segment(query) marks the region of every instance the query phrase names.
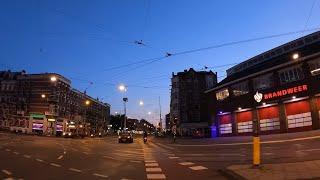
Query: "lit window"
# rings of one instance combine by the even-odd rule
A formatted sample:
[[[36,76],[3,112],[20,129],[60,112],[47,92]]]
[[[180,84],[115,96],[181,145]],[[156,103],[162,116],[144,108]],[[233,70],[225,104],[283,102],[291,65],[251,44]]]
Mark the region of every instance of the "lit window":
[[[229,92],[227,88],[226,88],[222,90],[221,90],[216,93],[216,96],[217,100],[222,100],[228,97],[229,97]]]
[[[280,71],[279,74],[280,81],[282,84],[296,81],[301,80],[304,78],[303,72],[301,67],[299,66],[294,67],[290,68]]]
[[[231,86],[233,93],[235,96],[239,96],[245,94],[247,94],[249,91],[248,81],[244,81],[246,82],[242,82]]]

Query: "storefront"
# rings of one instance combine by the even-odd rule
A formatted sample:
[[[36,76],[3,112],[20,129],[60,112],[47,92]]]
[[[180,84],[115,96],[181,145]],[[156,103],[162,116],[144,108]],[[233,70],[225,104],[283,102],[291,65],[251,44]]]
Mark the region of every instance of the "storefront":
[[[279,108],[277,104],[268,107],[264,107],[258,108],[258,116],[260,128],[260,132],[263,133],[269,133],[277,131],[280,131],[279,110]]]
[[[312,128],[312,121],[310,105],[308,101],[309,100],[300,100],[302,101],[298,101],[287,103],[285,105],[286,115],[288,127],[288,131],[290,132],[292,131],[307,130],[311,130]]]
[[[218,115],[219,123],[219,131],[220,135],[231,135],[232,133],[232,117],[230,113],[228,114],[226,114]]]
[[[253,116],[253,112],[250,110],[247,111],[237,112],[236,115],[237,128],[237,132],[240,134],[245,133],[252,133],[253,131],[252,124]]]

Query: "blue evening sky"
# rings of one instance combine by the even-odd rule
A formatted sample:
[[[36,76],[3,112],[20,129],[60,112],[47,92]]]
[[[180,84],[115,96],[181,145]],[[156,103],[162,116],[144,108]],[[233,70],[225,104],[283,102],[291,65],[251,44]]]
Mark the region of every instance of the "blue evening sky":
[[[112,108],[111,112],[123,112],[122,95],[117,89],[117,85],[121,83],[128,85],[128,117],[145,118],[155,123],[159,118],[158,97],[161,97],[162,110],[164,114],[169,112],[170,98],[170,81],[171,73],[180,71],[192,67],[199,70],[205,66],[211,67],[240,62],[276,46],[302,36],[303,33],[230,46],[189,54],[171,57],[140,67],[141,64],[114,69],[109,68],[151,58],[163,57],[166,51],[172,53],[235,41],[300,30],[320,27],[320,1],[314,0],[247,0],[241,1],[231,0],[104,0],[0,0],[0,70],[25,70],[29,73],[56,72],[72,80],[72,86],[82,91],[87,88],[88,94],[94,97],[98,97],[111,104]],[[220,79],[224,77],[226,67],[210,69],[218,72]],[[147,46],[131,43],[141,39]],[[138,103],[141,98],[145,103],[144,107],[139,107]],[[313,3],[313,10],[306,27],[307,20]],[[146,115],[150,111],[152,115]]]

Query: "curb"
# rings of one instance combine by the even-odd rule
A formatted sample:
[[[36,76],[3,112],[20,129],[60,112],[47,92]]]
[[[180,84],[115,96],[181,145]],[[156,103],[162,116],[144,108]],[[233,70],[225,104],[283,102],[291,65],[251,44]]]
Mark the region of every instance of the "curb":
[[[224,169],[219,169],[218,172],[225,177],[230,180],[247,180],[247,179],[239,175],[233,171],[226,168],[222,168]]]

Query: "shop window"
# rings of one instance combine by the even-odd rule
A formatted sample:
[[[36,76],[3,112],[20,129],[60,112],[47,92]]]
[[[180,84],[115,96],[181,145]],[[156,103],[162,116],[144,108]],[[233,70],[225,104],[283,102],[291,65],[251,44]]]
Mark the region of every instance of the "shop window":
[[[237,122],[237,127],[238,133],[244,133],[251,132],[253,131],[252,118],[253,118],[252,115],[252,111],[248,111],[244,112],[241,112],[237,113],[237,117],[236,117],[238,124]]]
[[[273,86],[273,81],[272,74],[268,74],[266,75],[260,76],[256,78],[253,79],[253,87],[255,91],[258,90],[260,90],[270,88]]]
[[[222,100],[228,97],[229,97],[229,92],[227,88],[226,88],[222,90],[221,90],[216,93],[216,96],[217,100]]]
[[[313,76],[318,75],[320,74],[320,58],[317,59],[310,62],[309,63],[310,71]]]
[[[231,86],[233,93],[235,96],[239,96],[245,94],[247,94],[249,91],[248,81],[244,81],[246,82],[242,82]]]
[[[218,116],[219,118],[219,128],[220,134],[228,134],[232,133],[231,115],[230,114],[226,115]]]
[[[310,126],[312,125],[312,121],[309,103],[306,101],[298,101],[300,102],[295,102],[287,104],[286,103],[286,108],[288,124],[288,128],[297,128],[301,127]]]
[[[299,66],[297,66],[295,67],[283,70],[279,72],[280,80],[281,83],[283,84],[296,81],[301,80],[304,78],[302,68]]]
[[[260,130],[263,131],[278,130],[280,129],[279,114],[279,110],[278,106],[271,106],[273,107],[268,107],[259,109],[258,114],[259,114],[260,124]]]

